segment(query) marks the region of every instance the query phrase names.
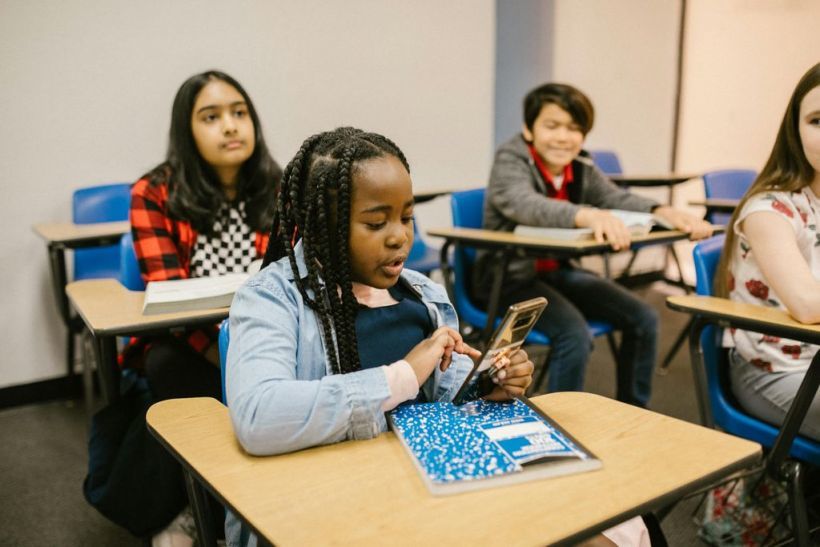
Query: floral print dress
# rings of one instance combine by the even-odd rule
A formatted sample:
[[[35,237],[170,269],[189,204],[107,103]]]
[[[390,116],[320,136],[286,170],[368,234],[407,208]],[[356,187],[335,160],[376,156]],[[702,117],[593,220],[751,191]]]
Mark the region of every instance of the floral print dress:
[[[820,199],[807,187],[795,192],[765,192],[750,198],[741,211],[734,226],[736,235],[735,245],[728,282],[729,297],[733,300],[787,310],[760,270],[758,260],[740,227],[742,222],[749,214],[762,211],[773,212],[780,215],[789,222],[794,231],[799,249],[815,279],[820,279],[820,234],[817,227],[820,222]],[[807,370],[811,360],[820,347],[797,341],[736,329],[725,331],[723,344],[728,347],[734,346],[744,360],[767,372],[794,372]]]

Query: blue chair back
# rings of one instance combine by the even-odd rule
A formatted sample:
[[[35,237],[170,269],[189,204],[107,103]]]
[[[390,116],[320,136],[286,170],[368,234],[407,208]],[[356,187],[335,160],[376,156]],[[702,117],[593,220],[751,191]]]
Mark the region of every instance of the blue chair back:
[[[220,325],[218,337],[218,345],[220,361],[222,388],[222,402],[227,405],[226,390],[226,379],[227,355],[230,338],[229,329],[229,320],[225,319]]]
[[[123,286],[130,290],[137,291],[141,291],[145,289],[145,284],[141,275],[139,264],[134,248],[133,243],[132,233],[128,232],[121,238],[119,246],[119,255],[120,263],[118,279]]]
[[[708,200],[710,198],[725,199],[738,199],[742,198],[757,176],[757,171],[748,169],[733,169],[731,170],[722,170],[710,172],[703,175],[705,196]],[[729,222],[731,215],[727,213],[716,212],[708,215],[707,220],[714,224],[720,224],[724,225]]]
[[[773,426],[747,414],[739,405],[732,394],[728,374],[728,363],[727,352],[722,346],[722,330],[714,325],[709,325],[702,330],[701,345],[707,381],[707,386],[714,423],[727,432],[759,443],[768,447],[772,446],[779,430]],[[725,238],[722,234],[700,242],[695,246],[693,253],[696,275],[696,294],[707,296],[713,295],[713,282]],[[820,444],[798,435],[792,445],[791,456],[820,466]]]
[[[130,183],[118,183],[79,189],[73,193],[72,204],[72,219],[75,224],[82,224],[119,221],[128,220],[130,201]],[[117,278],[120,264],[119,257],[119,247],[114,245],[87,249],[78,249],[74,251],[74,280],[96,278]]]
[[[595,165],[604,173],[608,175],[619,175],[624,173],[618,156],[614,151],[606,150],[590,150],[589,153]]]
[[[414,241],[408,256],[406,263],[406,267],[429,276],[432,271],[438,269],[440,266],[439,256],[437,250],[427,245],[421,236],[418,226],[418,222],[414,218]]]
[[[454,280],[454,304],[460,319],[475,328],[479,329],[483,328],[487,320],[487,314],[473,303],[470,297],[470,273],[472,265],[475,260],[476,249],[457,244],[453,258]],[[451,208],[454,227],[471,228],[481,228],[483,223],[483,210],[485,195],[485,188],[454,192],[451,196]],[[549,339],[546,335],[536,330],[532,330],[526,341],[532,344],[549,345]],[[501,319],[496,319],[497,324]]]

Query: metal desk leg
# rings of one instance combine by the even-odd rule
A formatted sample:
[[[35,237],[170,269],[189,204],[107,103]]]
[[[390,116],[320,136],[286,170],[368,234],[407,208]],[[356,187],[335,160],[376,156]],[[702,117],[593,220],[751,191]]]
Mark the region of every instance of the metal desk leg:
[[[440,250],[440,267],[444,281],[445,289],[451,302],[454,302],[454,290],[452,277],[452,269],[449,263],[449,251],[452,241],[448,239],[446,239]]]
[[[65,246],[58,244],[49,244],[48,249],[48,253],[52,287],[59,313],[62,320],[67,329],[66,356],[67,375],[70,377],[74,375],[74,337],[77,332],[75,325],[76,322],[72,320],[67,296],[65,291],[65,287],[67,283],[67,276],[65,258]]]
[[[695,315],[690,328],[689,341],[690,358],[701,424],[710,428],[714,428],[714,422],[711,414],[707,382],[700,339],[704,328],[708,323],[699,316]]]
[[[493,333],[495,320],[498,314],[501,296],[501,290],[503,286],[510,257],[511,250],[506,249],[501,252],[501,255],[495,265],[494,269],[493,282],[487,308],[487,321],[482,333],[482,341],[488,344]]]
[[[101,389],[103,393],[104,400],[109,403],[119,398],[120,394],[120,371],[117,363],[116,340],[114,336],[94,336],[95,345],[97,357],[97,363]]]
[[[197,545],[205,547],[217,547],[216,535],[213,529],[213,518],[207,494],[205,490],[193,476],[188,469],[184,469],[184,476],[187,491],[197,529],[198,539]]]

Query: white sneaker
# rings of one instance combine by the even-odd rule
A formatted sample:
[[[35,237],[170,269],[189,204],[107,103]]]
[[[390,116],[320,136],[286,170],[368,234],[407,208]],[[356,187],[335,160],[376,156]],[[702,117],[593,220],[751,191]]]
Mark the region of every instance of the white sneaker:
[[[152,547],[193,547],[196,534],[196,527],[190,506],[186,506],[186,508],[162,531],[152,537]]]

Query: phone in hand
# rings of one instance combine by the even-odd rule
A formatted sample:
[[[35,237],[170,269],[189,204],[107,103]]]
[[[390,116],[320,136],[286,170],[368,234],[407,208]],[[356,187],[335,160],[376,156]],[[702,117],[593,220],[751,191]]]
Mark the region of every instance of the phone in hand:
[[[486,349],[466,378],[453,400],[456,405],[462,404],[468,391],[468,387],[474,377],[479,374],[479,382],[483,385],[491,385],[486,380],[491,379],[498,370],[495,365],[504,357],[512,355],[521,347],[546,306],[548,300],[542,296],[511,305],[492,336]],[[479,392],[480,397],[488,394]]]

